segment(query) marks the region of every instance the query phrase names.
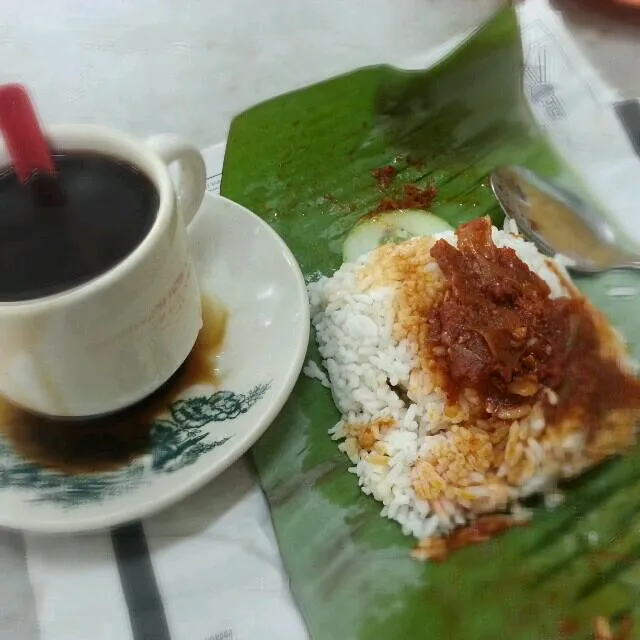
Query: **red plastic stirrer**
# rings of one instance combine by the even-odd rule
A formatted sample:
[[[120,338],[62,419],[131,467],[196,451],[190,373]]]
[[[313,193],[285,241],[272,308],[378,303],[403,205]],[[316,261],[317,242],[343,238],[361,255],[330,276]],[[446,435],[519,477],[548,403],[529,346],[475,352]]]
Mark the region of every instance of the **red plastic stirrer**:
[[[0,131],[5,141],[14,170],[20,182],[27,186],[36,202],[47,207],[65,204],[65,197],[57,177],[54,163],[33,106],[25,87],[19,84],[0,85]]]
[[[7,84],[0,86],[0,128],[15,172],[19,180],[26,184],[35,173],[55,175],[55,168],[48,146],[41,129],[34,109],[26,89],[21,84]]]

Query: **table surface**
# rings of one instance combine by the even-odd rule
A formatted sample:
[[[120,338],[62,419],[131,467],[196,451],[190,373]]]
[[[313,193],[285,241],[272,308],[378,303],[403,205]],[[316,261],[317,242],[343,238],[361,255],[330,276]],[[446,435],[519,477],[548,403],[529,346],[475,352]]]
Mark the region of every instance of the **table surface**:
[[[0,0],[3,17],[0,26],[0,81],[22,81],[31,88],[45,122],[85,122],[105,124],[143,135],[166,131],[184,134],[203,147],[224,139],[233,115],[261,100],[359,66],[385,62],[397,64],[478,23],[500,4],[500,0],[349,0],[299,0],[293,4],[290,0],[189,0],[106,0],[88,3],[77,0],[32,0],[28,4],[14,0]],[[564,16],[573,34],[595,67],[628,98],[640,95],[640,66],[632,62],[640,58],[640,20],[611,16],[597,9],[584,9],[585,0],[551,0]],[[594,4],[607,5],[607,0],[593,0]]]

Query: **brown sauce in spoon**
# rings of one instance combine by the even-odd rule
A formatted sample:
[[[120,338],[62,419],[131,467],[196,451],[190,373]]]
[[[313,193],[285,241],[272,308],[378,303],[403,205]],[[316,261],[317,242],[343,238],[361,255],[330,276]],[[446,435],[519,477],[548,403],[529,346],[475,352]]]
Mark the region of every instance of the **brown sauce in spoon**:
[[[576,215],[569,209],[546,194],[534,188],[522,181],[519,186],[525,194],[530,205],[527,212],[527,218],[532,229],[543,238],[558,252],[568,257],[579,261],[586,260],[592,262],[594,266],[600,266],[605,267],[619,262],[620,249],[604,243],[587,225],[576,221]]]

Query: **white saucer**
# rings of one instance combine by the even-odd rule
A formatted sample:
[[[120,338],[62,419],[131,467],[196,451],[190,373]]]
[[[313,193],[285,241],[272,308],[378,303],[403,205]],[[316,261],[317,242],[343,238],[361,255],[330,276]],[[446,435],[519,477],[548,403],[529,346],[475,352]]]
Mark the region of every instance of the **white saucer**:
[[[220,388],[191,387],[184,394],[186,401],[174,403],[159,422],[161,427],[152,432],[150,453],[110,472],[66,475],[24,460],[0,435],[0,526],[23,530],[54,533],[77,532],[110,527],[151,514],[183,498],[219,474],[247,451],[274,419],[291,392],[303,364],[309,337],[309,309],[304,281],[297,262],[283,241],[266,223],[246,209],[222,197],[207,194],[201,210],[189,229],[192,252],[203,294],[216,295],[230,313],[221,356],[225,373]]]

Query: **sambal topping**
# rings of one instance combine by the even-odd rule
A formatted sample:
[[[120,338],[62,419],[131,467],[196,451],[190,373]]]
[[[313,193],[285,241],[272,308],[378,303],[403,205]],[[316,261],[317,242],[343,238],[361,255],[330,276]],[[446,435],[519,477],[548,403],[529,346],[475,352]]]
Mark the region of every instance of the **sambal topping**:
[[[603,356],[603,339],[596,326],[593,312],[582,297],[552,299],[548,285],[522,262],[512,248],[499,248],[492,242],[490,218],[482,218],[463,225],[457,231],[457,248],[441,239],[431,248],[431,256],[437,261],[446,282],[444,292],[428,317],[428,338],[437,357],[435,368],[449,402],[456,402],[467,388],[473,390],[480,399],[480,411],[504,420],[524,417],[537,400],[542,400],[547,417],[558,418],[574,415],[590,428],[596,428],[609,411],[640,408],[640,381],[622,370],[615,359]],[[555,393],[554,402],[548,400],[548,388]]]
[[[602,616],[597,616],[594,620],[594,635],[593,633],[594,640],[615,640],[609,621],[606,617]]]
[[[385,197],[381,199],[378,206],[372,213],[377,213],[397,210],[400,209],[420,209],[429,210],[437,194],[437,188],[432,185],[422,188],[416,185],[409,184],[403,186],[403,195],[397,198]]]
[[[561,639],[569,638],[576,635],[580,629],[580,625],[579,621],[574,618],[562,618],[558,625],[558,634]]]
[[[516,526],[526,526],[527,522],[506,514],[481,516],[466,527],[456,529],[449,535],[445,537],[428,538],[421,541],[411,554],[415,558],[419,560],[427,560],[437,562],[443,562],[453,552],[466,547],[484,542],[503,533]]]
[[[632,617],[624,616],[619,621],[617,633],[614,633],[609,619],[603,616],[597,616],[593,622],[593,640],[631,640],[634,626]]]
[[[378,419],[363,427],[359,425],[355,425],[354,428],[359,447],[363,450],[368,451],[372,450],[377,441],[379,440],[381,433],[393,427],[396,421],[388,417],[388,419]],[[348,429],[351,427],[347,424],[344,429]]]
[[[394,180],[397,174],[397,169],[391,165],[385,166],[371,171],[371,172],[378,185],[381,189],[385,189],[389,187]]]

